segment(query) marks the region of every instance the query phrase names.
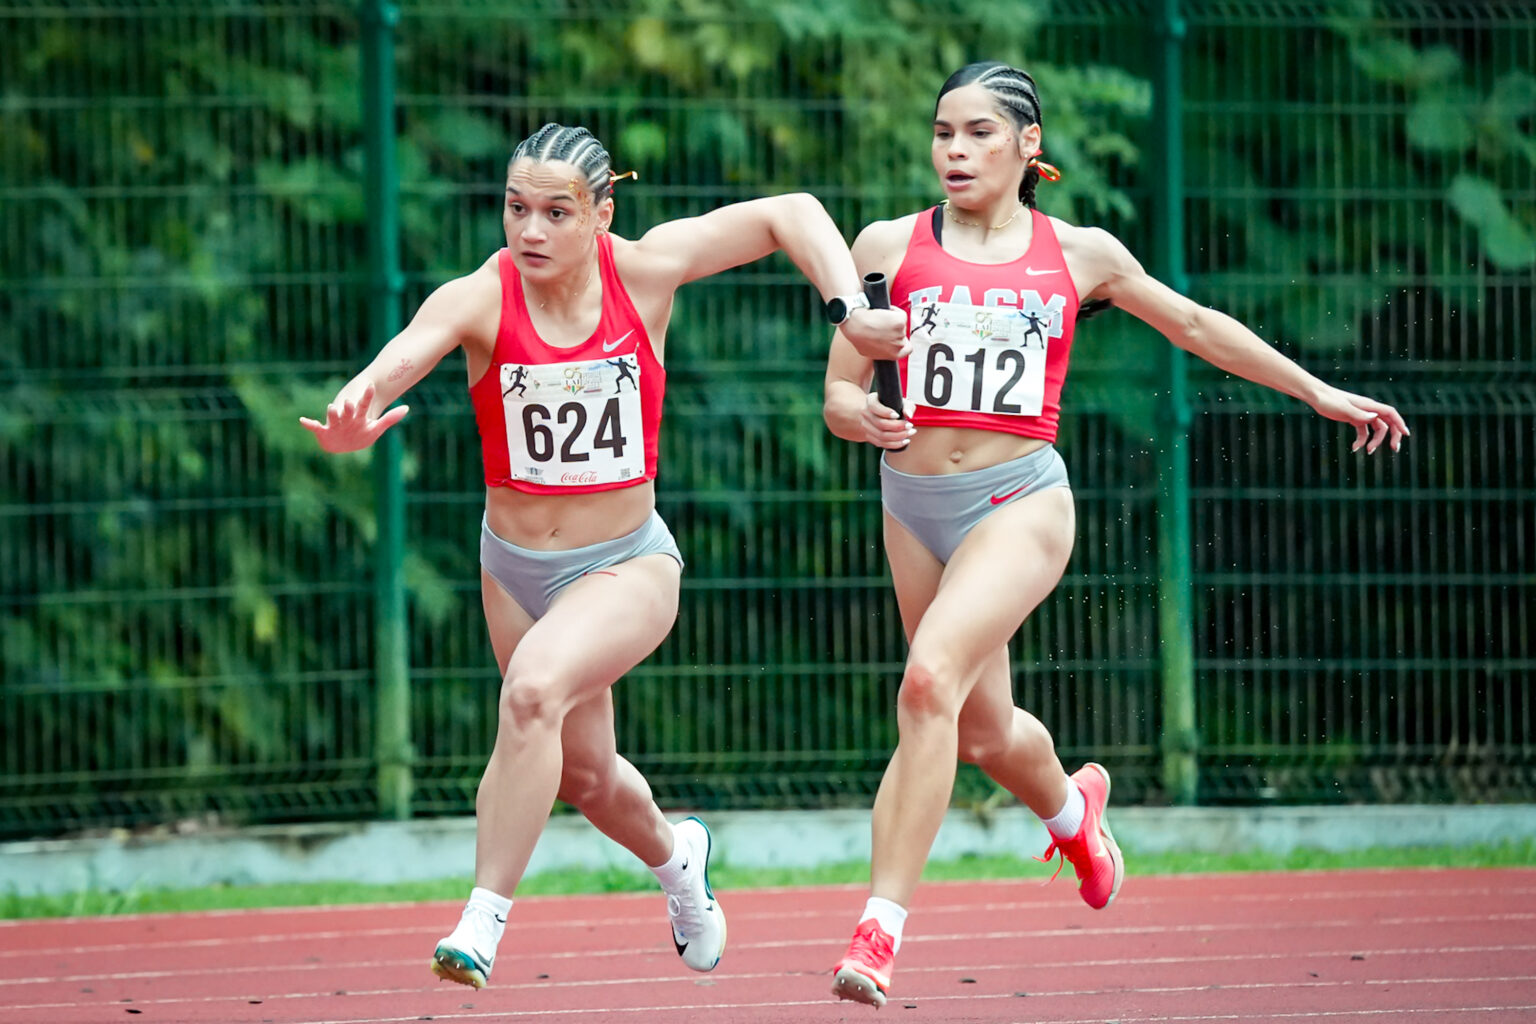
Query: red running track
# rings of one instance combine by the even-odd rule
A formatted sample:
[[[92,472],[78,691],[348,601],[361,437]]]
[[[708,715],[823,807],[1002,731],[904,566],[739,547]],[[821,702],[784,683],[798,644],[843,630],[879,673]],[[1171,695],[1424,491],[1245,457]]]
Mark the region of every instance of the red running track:
[[[456,921],[458,905],[427,904],[0,922],[0,1021],[24,1024],[215,1022],[219,1024],[353,1024],[418,1021],[566,1021],[587,1024],[792,1024],[839,1021],[975,1022],[979,1024],[1076,1024],[1080,1022],[1497,1022],[1536,1021],[1536,870],[1376,871],[1129,878],[1112,909],[1089,911],[1068,880],[930,884],[920,889],[885,1010],[832,1000],[828,968],[841,953],[864,897],[852,887],[721,893],[730,921],[730,945],[718,970],[701,976],[684,969],[672,951],[661,894],[519,899],[488,989],[479,992],[435,980],[426,967],[434,943]]]

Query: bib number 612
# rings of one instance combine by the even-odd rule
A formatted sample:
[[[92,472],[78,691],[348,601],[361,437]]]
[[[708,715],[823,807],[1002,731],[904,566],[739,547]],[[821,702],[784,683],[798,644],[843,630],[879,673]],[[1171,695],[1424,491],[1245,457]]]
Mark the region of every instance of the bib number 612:
[[[1011,348],[977,347],[958,361],[968,365],[970,391],[968,403],[957,403],[972,411],[1014,415],[1025,414],[1022,404],[1008,400],[1026,372],[1026,356],[1022,350]],[[924,375],[924,404],[938,408],[953,408],[956,371],[963,377],[968,375],[956,364],[956,353],[950,346],[941,342],[934,342],[929,346]],[[989,374],[988,360],[989,354],[992,358]]]

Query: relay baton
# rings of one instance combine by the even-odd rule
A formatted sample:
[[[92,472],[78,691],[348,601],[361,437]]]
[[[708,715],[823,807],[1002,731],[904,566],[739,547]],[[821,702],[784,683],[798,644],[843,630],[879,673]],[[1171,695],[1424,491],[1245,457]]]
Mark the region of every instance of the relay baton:
[[[903,398],[897,364],[890,360],[874,360],[874,377],[877,396],[882,405],[895,411],[900,418],[903,413]],[[864,290],[872,309],[890,309],[888,282],[885,273],[872,272],[864,275]]]

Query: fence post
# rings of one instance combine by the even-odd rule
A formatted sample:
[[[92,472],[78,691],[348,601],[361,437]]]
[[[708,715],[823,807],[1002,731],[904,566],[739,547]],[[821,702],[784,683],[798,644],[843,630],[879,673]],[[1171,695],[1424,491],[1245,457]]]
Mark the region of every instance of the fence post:
[[[379,811],[383,817],[402,819],[410,816],[412,789],[412,759],[405,598],[402,569],[404,522],[404,498],[400,467],[402,455],[398,431],[388,431],[374,445],[375,499],[378,532],[374,567],[376,716],[375,741]],[[378,349],[397,333],[401,325],[401,301],[404,288],[400,260],[398,177],[396,163],[394,30],[399,20],[399,7],[388,0],[363,0],[361,40],[366,173],[366,206],[369,224],[369,327],[371,347]]]
[[[1187,437],[1192,417],[1187,398],[1184,352],[1171,345],[1166,347],[1166,402],[1160,428],[1158,519],[1158,596],[1162,710],[1162,781],[1169,798],[1176,804],[1194,804],[1197,796],[1197,732],[1195,715],[1189,470]],[[1154,192],[1155,249],[1153,262],[1156,275],[1182,294],[1189,289],[1184,260],[1185,235],[1183,174],[1182,53],[1187,31],[1178,0],[1162,0],[1156,31],[1158,40],[1155,88],[1155,130],[1158,155]]]

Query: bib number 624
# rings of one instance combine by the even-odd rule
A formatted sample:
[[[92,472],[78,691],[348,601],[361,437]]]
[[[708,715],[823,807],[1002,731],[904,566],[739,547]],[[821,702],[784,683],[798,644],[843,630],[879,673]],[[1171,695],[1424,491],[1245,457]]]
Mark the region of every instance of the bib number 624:
[[[628,440],[623,433],[619,398],[610,398],[603,406],[590,438],[584,436],[589,417],[586,406],[579,401],[564,402],[553,410],[540,403],[528,403],[523,408],[522,417],[528,455],[536,462],[545,463],[554,459],[556,445],[555,426],[562,428],[563,439],[558,452],[562,463],[588,462],[595,450],[606,449],[614,459],[622,458]]]

